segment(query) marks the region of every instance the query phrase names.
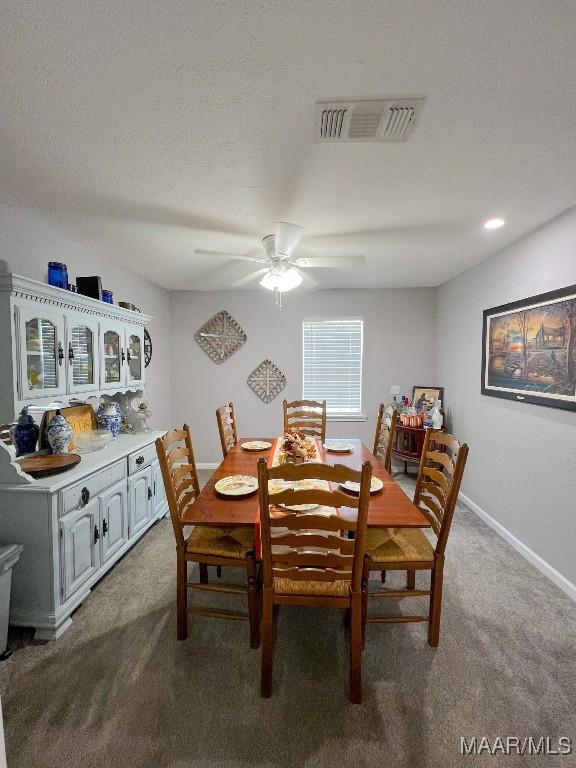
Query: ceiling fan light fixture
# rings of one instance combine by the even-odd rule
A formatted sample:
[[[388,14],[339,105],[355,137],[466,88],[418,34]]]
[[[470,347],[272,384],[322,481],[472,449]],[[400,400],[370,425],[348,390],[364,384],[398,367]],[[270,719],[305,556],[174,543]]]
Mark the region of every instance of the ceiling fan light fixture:
[[[264,275],[260,282],[261,286],[273,291],[286,292],[295,288],[301,284],[303,278],[299,272],[295,269],[290,267],[288,268],[282,264],[276,264]]]

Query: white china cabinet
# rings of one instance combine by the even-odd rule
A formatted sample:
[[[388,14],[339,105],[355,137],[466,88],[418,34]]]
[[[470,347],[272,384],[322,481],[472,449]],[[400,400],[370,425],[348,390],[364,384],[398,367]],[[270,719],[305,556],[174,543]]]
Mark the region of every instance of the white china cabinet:
[[[80,463],[65,473],[36,480],[25,474],[15,462],[14,448],[0,443],[0,540],[23,544],[23,552],[12,574],[11,622],[36,628],[36,638],[55,639],[71,624],[71,615],[88,596],[92,587],[168,508],[154,442],[163,432],[122,434],[102,450],[82,455]],[[58,402],[64,405],[102,394],[111,395],[142,390],[145,383],[144,346],[144,325],[151,317],[11,274],[0,274],[0,423],[11,422],[24,405],[44,407]]]
[[[12,274],[0,274],[0,317],[3,327],[11,330],[0,335],[0,385],[5,396],[0,403],[0,422],[11,422],[24,405],[46,405],[58,400],[65,405],[71,401],[105,393],[137,391],[145,385],[144,346],[144,324],[150,321],[152,317]]]
[[[68,472],[35,480],[24,474],[12,464],[13,451],[0,443],[0,540],[23,544],[23,552],[13,572],[10,619],[13,624],[36,627],[36,639],[55,639],[72,623],[71,615],[88,596],[92,587],[141,537],[155,522],[167,513],[168,507],[154,442],[163,433],[158,431],[120,436],[103,450],[83,455],[81,462]]]

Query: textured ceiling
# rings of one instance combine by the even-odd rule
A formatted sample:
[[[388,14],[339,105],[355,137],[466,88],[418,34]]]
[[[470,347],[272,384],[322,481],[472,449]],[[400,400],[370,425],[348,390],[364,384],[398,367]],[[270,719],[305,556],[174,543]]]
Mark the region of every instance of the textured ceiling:
[[[0,201],[35,208],[74,237],[169,288],[224,289],[250,272],[250,264],[194,254],[195,248],[249,253],[276,220],[295,221],[307,229],[306,247],[321,254],[366,253],[368,265],[359,271],[314,270],[321,287],[423,286],[439,284],[570,206],[576,199],[576,41],[576,3],[571,0],[353,0],[229,1],[151,0],[58,0],[3,0],[0,30],[1,150]],[[380,97],[390,95],[427,97],[420,124],[406,144],[316,144],[312,142],[314,105],[317,98]],[[495,214],[508,219],[505,229],[488,233],[480,225]]]

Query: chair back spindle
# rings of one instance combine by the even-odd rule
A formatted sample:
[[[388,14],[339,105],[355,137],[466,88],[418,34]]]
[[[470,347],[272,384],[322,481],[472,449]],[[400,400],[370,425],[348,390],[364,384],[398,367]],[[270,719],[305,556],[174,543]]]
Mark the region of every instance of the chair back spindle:
[[[392,450],[394,443],[396,428],[399,416],[397,411],[393,409],[392,413],[387,413],[385,404],[381,403],[379,407],[377,422],[376,426],[373,452],[376,457],[383,460],[386,471],[391,475],[391,460]]]
[[[228,404],[221,406],[216,410],[216,414],[223,456],[225,458],[232,447],[236,445],[238,440],[237,433],[237,429],[234,411],[233,402],[228,403]]]
[[[156,440],[156,449],[161,469],[176,541],[178,547],[185,548],[185,542],[182,521],[183,516],[190,505],[200,493],[200,489],[189,427],[185,424],[181,429],[175,429],[168,432],[162,437]]]
[[[364,462],[361,473],[342,465],[330,466],[312,462],[299,465],[287,464],[268,469],[266,460],[262,458],[258,464],[263,575],[264,589],[272,589],[276,579],[319,582],[349,582],[351,591],[360,592],[361,588],[372,467],[369,462]],[[268,480],[281,480],[291,482],[306,480],[323,481],[324,488],[315,487],[298,489],[291,488],[269,495]],[[340,490],[330,489],[348,480],[360,483],[360,495],[354,498]],[[336,514],[338,508],[344,507],[356,509],[358,514],[342,516]],[[302,512],[299,506],[305,504],[320,505],[320,509]],[[346,537],[348,530],[356,535],[353,540]]]
[[[437,430],[428,429],[426,433],[415,492],[414,502],[428,519],[437,538],[436,552],[443,557],[458,496],[469,449],[467,443],[460,443],[453,435]]]
[[[284,421],[284,432],[288,431],[292,429],[296,429],[304,434],[319,438],[324,442],[326,437],[326,401],[301,400],[289,402],[285,400],[283,401]]]

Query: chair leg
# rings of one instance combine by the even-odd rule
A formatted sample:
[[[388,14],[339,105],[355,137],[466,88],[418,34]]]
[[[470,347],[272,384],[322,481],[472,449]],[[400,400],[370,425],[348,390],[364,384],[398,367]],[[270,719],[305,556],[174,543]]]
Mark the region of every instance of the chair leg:
[[[201,584],[207,584],[208,582],[208,569],[207,565],[203,563],[199,563],[199,580]]]
[[[370,571],[370,559],[366,555],[363,563],[362,582],[362,616],[361,614],[362,622],[362,649],[364,650],[365,646],[366,624],[368,608],[368,583]]]
[[[187,589],[186,585],[187,577],[187,562],[183,553],[177,552],[177,640],[185,640],[187,637]]]
[[[362,650],[366,649],[365,648],[366,624],[367,614],[368,599],[367,586],[366,589],[363,589],[362,596],[362,610],[361,614],[362,632]]]
[[[222,576],[222,567],[220,566],[216,566],[217,574],[217,578],[221,578]]]
[[[416,571],[414,570],[408,570],[407,573],[407,589],[410,590],[415,590],[416,586]]]
[[[273,589],[263,589],[263,603],[262,634],[261,641],[262,645],[261,656],[261,697],[268,698],[271,696],[272,684],[273,648]]]
[[[436,555],[435,560],[434,568],[431,574],[431,590],[429,619],[428,638],[428,642],[431,647],[437,647],[439,643],[441,612],[443,577],[444,558]]]
[[[361,593],[353,593],[351,597],[351,615],[350,638],[350,702],[357,704],[362,703],[362,597]]]
[[[250,648],[257,649],[260,645],[260,631],[259,600],[257,578],[257,571],[254,553],[250,553],[247,557],[247,581],[248,603],[249,622],[250,632]]]
[[[384,583],[386,582],[386,571],[384,570],[385,571],[381,571],[381,582]]]

